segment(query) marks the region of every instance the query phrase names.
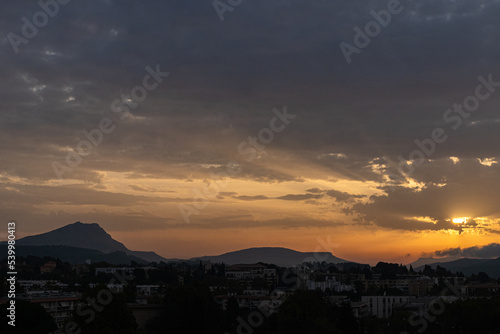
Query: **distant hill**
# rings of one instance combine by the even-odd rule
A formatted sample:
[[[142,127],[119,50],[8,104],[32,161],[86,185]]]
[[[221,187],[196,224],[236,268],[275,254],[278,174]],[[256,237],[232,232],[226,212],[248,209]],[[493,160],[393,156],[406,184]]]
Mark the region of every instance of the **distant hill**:
[[[153,252],[133,251],[126,248],[125,245],[115,240],[102,228],[97,223],[87,224],[79,222],[74,223],[67,225],[55,230],[41,234],[22,238],[16,241],[16,246],[66,246],[75,248],[97,250],[105,254],[120,252],[130,256],[135,257],[147,262],[158,262],[162,261],[167,262],[169,261]],[[3,241],[1,244],[6,244]]]
[[[412,265],[413,269],[420,267],[422,267],[427,264],[428,265],[435,263],[444,263],[454,261],[461,259],[461,257],[451,257],[435,258],[429,257],[431,258],[420,258],[417,260],[407,265],[407,266]]]
[[[30,255],[41,257],[50,257],[74,264],[79,263],[83,263],[88,259],[92,261],[92,263],[105,262],[116,265],[123,264],[128,264],[134,261],[141,264],[147,264],[148,262],[143,259],[118,251],[106,253],[96,250],[65,246],[16,246],[16,256],[26,257]],[[0,245],[0,259],[7,257],[7,245]]]
[[[226,264],[243,264],[263,262],[285,267],[289,267],[300,264],[304,262],[316,262],[314,261],[332,263],[345,263],[350,261],[344,260],[334,256],[330,253],[324,252],[317,253],[311,252],[301,252],[285,248],[273,247],[264,247],[260,248],[252,248],[231,252],[216,256],[208,256],[193,258],[189,261],[209,261],[213,263],[218,263],[223,262]]]
[[[452,272],[463,272],[467,276],[481,272],[487,273],[490,277],[495,278],[500,277],[500,257],[495,259],[473,259],[465,258],[449,262],[440,262],[429,264],[434,270],[438,265]],[[424,266],[419,267],[414,269],[418,271],[423,270]]]

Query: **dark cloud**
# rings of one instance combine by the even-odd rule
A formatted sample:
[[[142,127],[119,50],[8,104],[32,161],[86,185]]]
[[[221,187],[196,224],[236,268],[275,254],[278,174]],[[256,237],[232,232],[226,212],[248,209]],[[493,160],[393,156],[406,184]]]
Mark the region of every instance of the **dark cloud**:
[[[107,206],[124,207],[134,205],[153,203],[162,203],[175,201],[180,202],[186,199],[172,198],[164,198],[145,196],[139,196],[92,189],[91,187],[83,185],[73,186],[38,186],[26,185],[2,184],[3,188],[0,188],[0,195],[3,205],[16,205],[16,203],[28,203],[31,205],[78,205]]]
[[[344,192],[339,191],[335,190],[328,190],[327,192],[326,190],[326,195],[334,198],[338,201],[340,202],[355,198],[363,198],[367,196],[363,195],[355,195]]]
[[[283,196],[277,197],[277,199],[291,201],[298,201],[314,199],[319,199],[323,197],[323,195],[305,194],[288,194]]]
[[[216,218],[212,217],[204,216],[199,217],[190,224],[183,224],[181,223],[168,227],[174,229],[185,229],[198,228],[215,229],[238,228],[250,228],[271,227],[281,229],[295,229],[307,227],[307,228],[332,227],[344,226],[347,224],[339,220],[329,221],[314,219],[304,216],[290,216],[279,219],[275,219],[257,220],[253,215],[248,212],[242,212],[238,213],[225,213]]]
[[[232,197],[240,200],[247,201],[264,200],[269,199],[269,197],[262,195],[250,196],[244,195],[240,195],[242,196],[234,196]]]
[[[323,194],[334,199],[339,202],[344,202],[353,199],[358,199],[366,197],[365,195],[359,195],[349,194],[349,193],[336,190],[324,190],[317,188],[312,188],[305,190],[309,193],[316,194]]]
[[[459,248],[453,248],[437,251],[436,250],[435,255],[439,257],[456,256],[468,257],[477,258],[495,258],[500,257],[500,244],[496,243],[493,243],[488,245],[482,246],[477,246],[465,248],[457,247]]]

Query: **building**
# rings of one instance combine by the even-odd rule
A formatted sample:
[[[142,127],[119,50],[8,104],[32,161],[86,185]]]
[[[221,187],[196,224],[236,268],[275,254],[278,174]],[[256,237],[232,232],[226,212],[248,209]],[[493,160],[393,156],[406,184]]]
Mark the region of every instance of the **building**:
[[[128,276],[133,276],[133,274],[136,269],[140,269],[144,270],[147,275],[147,272],[152,270],[156,270],[159,268],[148,266],[144,266],[146,267],[105,267],[95,268],[95,275],[102,274],[112,274],[117,273],[121,275]]]
[[[80,264],[77,264],[73,265],[72,269],[77,275],[90,274],[90,264],[84,263]]]
[[[160,285],[136,285],[136,292],[141,295],[147,296],[154,295],[158,294],[160,287]]]
[[[408,282],[408,294],[412,296],[422,297],[428,295],[429,290],[433,287],[434,283],[434,281],[430,279],[422,279],[418,280],[415,280]]]
[[[469,284],[462,287],[461,288],[461,293],[465,295],[480,296],[491,296],[496,293],[500,292],[500,285],[496,284],[487,283],[483,284]]]
[[[370,315],[370,311],[369,304],[368,302],[351,302],[351,306],[353,314],[356,318],[362,318],[366,317]]]
[[[138,325],[138,330],[144,330],[149,320],[161,314],[163,307],[161,304],[127,304],[130,309],[131,309],[136,321]]]
[[[227,308],[228,302],[231,298],[234,298],[238,304],[239,308],[246,308],[252,310],[260,310],[269,314],[276,312],[279,307],[282,303],[284,299],[284,295],[277,295],[273,297],[269,296],[242,295],[220,295],[214,297],[215,301],[221,308],[224,312]]]
[[[410,280],[406,279],[372,279],[364,281],[365,285],[365,289],[369,289],[370,287],[383,288],[396,288],[400,290],[404,293],[408,293]]]
[[[401,306],[409,302],[409,296],[362,296],[362,302],[367,302],[369,305],[369,313],[379,318],[389,318],[392,314],[393,308]]]
[[[54,271],[57,265],[58,264],[54,261],[49,261],[43,264],[40,268],[40,272],[43,274],[48,273],[50,273]]]
[[[131,276],[136,268],[132,267],[102,267],[100,268],[95,268],[95,274],[96,276],[100,274],[111,274],[118,273],[122,275]]]
[[[45,310],[54,320],[58,328],[57,333],[63,333],[65,320],[71,316],[73,311],[76,307],[76,305],[79,299],[76,295],[72,294],[47,294],[44,293],[36,295],[33,294],[29,296],[21,297],[19,298],[27,300],[33,303],[40,304]]]
[[[226,267],[225,278],[237,280],[243,283],[250,284],[254,279],[258,278],[262,278],[266,280],[270,286],[275,286],[277,283],[277,278],[276,269],[270,268],[264,265],[258,264],[237,264]]]
[[[24,291],[37,290],[38,290],[52,284],[57,282],[58,281],[38,280],[19,280],[18,282],[20,286],[24,288]]]
[[[349,291],[355,291],[355,285],[345,284],[340,283],[336,280],[335,276],[325,276],[320,280],[306,280],[306,286],[308,290],[318,290],[325,291],[328,289],[332,291],[338,292]]]

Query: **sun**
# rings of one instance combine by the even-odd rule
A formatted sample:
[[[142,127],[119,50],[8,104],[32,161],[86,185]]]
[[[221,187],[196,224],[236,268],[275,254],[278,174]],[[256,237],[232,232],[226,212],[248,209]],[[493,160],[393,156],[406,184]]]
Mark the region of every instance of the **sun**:
[[[470,217],[457,217],[452,219],[453,223],[458,224],[465,224]]]

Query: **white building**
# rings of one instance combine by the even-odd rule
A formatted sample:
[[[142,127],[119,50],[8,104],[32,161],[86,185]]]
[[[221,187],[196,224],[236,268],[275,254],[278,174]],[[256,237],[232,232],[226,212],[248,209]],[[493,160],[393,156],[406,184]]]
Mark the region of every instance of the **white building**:
[[[391,316],[393,311],[393,307],[399,307],[408,303],[410,298],[407,296],[362,296],[362,302],[367,302],[369,305],[369,310],[371,314],[380,318],[387,318]]]
[[[44,307],[45,311],[53,318],[58,328],[57,333],[63,333],[64,324],[67,319],[72,316],[72,313],[75,308],[77,303],[79,299],[76,295],[72,294],[59,294],[61,295],[44,293],[37,295],[31,294],[30,296],[25,298],[21,298],[29,301],[33,303],[39,304]]]
[[[117,272],[121,275],[132,276],[135,270],[137,269],[141,269],[145,271],[146,273],[149,271],[153,270],[157,270],[159,268],[148,266],[144,266],[146,267],[103,267],[95,268],[95,274],[96,276],[101,273],[106,274],[113,274]]]
[[[266,279],[271,286],[277,284],[277,276],[276,269],[270,268],[266,266],[259,264],[238,264],[234,265],[231,265],[226,268],[225,276],[229,279],[239,280],[240,282],[244,282],[249,283],[253,280],[257,278],[261,278]]]
[[[322,291],[329,289],[336,292],[351,291],[355,291],[355,286],[353,285],[342,284],[336,280],[335,276],[326,276],[323,281],[306,280],[306,286],[308,290],[316,290],[318,289]]]
[[[160,286],[161,285],[137,285],[136,288],[137,293],[143,295],[148,296],[157,294],[159,290]]]
[[[106,274],[113,274],[117,272],[122,275],[126,275],[131,276],[136,268],[130,267],[103,267],[101,268],[95,268],[95,274],[96,276],[101,273]]]

